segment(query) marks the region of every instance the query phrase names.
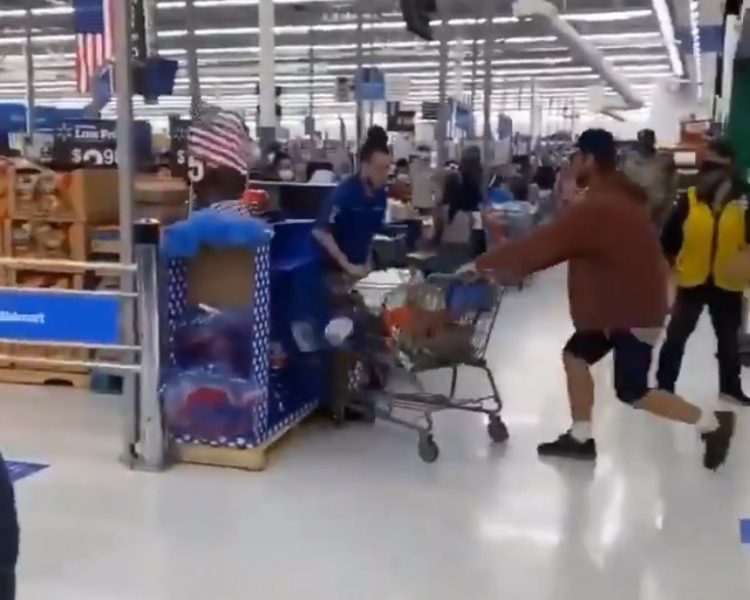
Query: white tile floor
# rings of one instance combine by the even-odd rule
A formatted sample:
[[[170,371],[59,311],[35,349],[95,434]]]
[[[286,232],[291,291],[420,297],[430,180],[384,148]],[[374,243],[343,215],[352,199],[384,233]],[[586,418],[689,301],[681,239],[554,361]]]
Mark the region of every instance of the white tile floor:
[[[658,423],[617,404],[608,388],[609,365],[600,366],[596,431],[602,452],[597,466],[539,462],[534,445],[557,434],[567,423],[559,349],[570,330],[561,271],[538,278],[526,292],[508,297],[491,355],[507,402],[506,416],[513,436],[507,448],[491,448],[479,419],[449,414],[439,419],[440,461],[426,466],[417,458],[413,435],[383,426],[352,426],[340,431],[315,426],[296,438],[267,473],[258,475],[226,470],[180,467],[163,474],[130,473],[118,464],[118,413],[113,399],[47,389],[5,388],[0,394],[0,443],[8,458],[49,461],[51,468],[17,484],[23,529],[23,556],[20,572],[20,600],[195,600],[232,598],[330,600],[736,600],[750,597],[750,549],[739,544],[738,519],[750,516],[750,437],[742,426],[728,467],[716,476],[701,470],[696,439],[690,428]],[[680,388],[704,405],[713,404],[716,377],[710,333],[704,326],[690,346]]]

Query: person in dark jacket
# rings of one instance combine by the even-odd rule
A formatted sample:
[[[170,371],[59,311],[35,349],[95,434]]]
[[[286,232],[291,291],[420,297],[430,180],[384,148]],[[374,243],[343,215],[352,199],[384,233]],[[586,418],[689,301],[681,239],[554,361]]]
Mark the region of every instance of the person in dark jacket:
[[[592,460],[596,458],[596,445],[590,428],[595,389],[589,368],[611,352],[614,356],[614,385],[617,396],[622,402],[666,419],[694,425],[705,446],[703,462],[706,468],[716,470],[726,459],[735,429],[736,415],[728,411],[705,411],[670,392],[649,388],[649,377],[653,348],[661,333],[667,314],[667,271],[658,236],[650,221],[645,192],[616,171],[614,138],[607,131],[594,129],[583,132],[578,141],[577,171],[588,187],[585,199],[570,208],[551,224],[540,227],[524,239],[501,245],[478,258],[470,269],[486,272],[503,281],[512,280],[569,261],[568,289],[571,315],[576,330],[563,351],[573,426],[556,440],[539,446],[539,455]]]
[[[660,389],[673,391],[679,375],[686,343],[693,331],[704,308],[708,308],[717,341],[719,370],[719,391],[722,398],[736,402],[744,406],[750,406],[750,398],[741,390],[739,341],[745,281],[739,280],[727,272],[726,266],[750,241],[750,218],[747,201],[739,199],[740,192],[734,180],[733,155],[731,147],[723,142],[716,142],[702,162],[696,186],[689,188],[683,196],[662,231],[662,243],[665,255],[675,270],[677,293],[665,340],[660,353],[657,379]]]
[[[0,600],[15,600],[15,572],[19,549],[19,529],[16,511],[13,487],[3,458],[0,453]]]
[[[479,215],[485,198],[483,190],[484,176],[480,150],[475,147],[468,147],[463,153],[459,166],[458,172],[448,174],[443,193],[443,203],[447,209],[444,219],[443,232],[449,231],[457,227],[465,228],[466,241],[472,256],[477,256],[486,250],[486,242]]]

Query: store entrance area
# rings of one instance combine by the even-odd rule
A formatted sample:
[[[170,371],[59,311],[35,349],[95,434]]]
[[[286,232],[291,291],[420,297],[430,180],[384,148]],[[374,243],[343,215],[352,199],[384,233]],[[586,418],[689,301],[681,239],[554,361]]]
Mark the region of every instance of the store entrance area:
[[[489,355],[505,402],[504,416],[512,437],[506,446],[492,446],[480,418],[458,414],[439,415],[435,426],[441,441],[441,460],[429,465],[418,459],[411,432],[382,425],[351,424],[339,429],[315,421],[292,436],[273,456],[270,468],[263,473],[185,466],[154,474],[129,471],[117,462],[121,437],[117,398],[47,387],[3,387],[0,391],[0,437],[6,459],[49,464],[48,468],[16,481],[22,532],[18,596],[24,600],[193,600],[235,598],[329,600],[497,600],[675,600],[736,599],[750,597],[750,547],[742,545],[740,520],[750,516],[750,439],[743,414],[730,461],[718,476],[700,465],[700,448],[693,429],[657,422],[616,402],[610,390],[611,364],[606,362],[596,369],[598,388],[595,426],[600,455],[596,465],[538,460],[535,445],[557,435],[568,423],[560,349],[571,329],[564,296],[565,271],[557,270],[534,279],[523,293],[510,293],[502,306]],[[701,405],[713,406],[716,383],[712,333],[706,321],[688,347],[680,389]],[[460,389],[480,392],[468,376]]]

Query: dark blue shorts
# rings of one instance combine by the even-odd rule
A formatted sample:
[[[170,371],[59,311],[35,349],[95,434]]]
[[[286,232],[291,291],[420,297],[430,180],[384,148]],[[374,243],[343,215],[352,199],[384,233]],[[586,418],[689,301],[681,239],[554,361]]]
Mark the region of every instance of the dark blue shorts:
[[[563,351],[592,365],[594,365],[612,351],[614,359],[614,386],[618,399],[628,404],[636,403],[645,397],[649,390],[649,374],[652,360],[653,346],[637,337],[631,331],[615,331],[607,333],[600,331],[578,331],[570,338]]]
[[[15,570],[19,549],[19,530],[13,489],[8,472],[1,454],[0,455],[0,600],[13,600],[15,596]]]

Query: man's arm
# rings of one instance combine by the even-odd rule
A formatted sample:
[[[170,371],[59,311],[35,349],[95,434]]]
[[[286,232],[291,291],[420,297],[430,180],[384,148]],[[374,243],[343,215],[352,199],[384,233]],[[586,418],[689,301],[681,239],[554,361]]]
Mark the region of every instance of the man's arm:
[[[553,223],[540,227],[524,239],[503,244],[479,257],[476,262],[477,269],[481,271],[495,271],[502,280],[515,280],[583,255],[592,251],[594,247],[594,233],[596,226],[596,211],[586,203],[572,207]]]
[[[677,256],[681,250],[683,242],[683,228],[684,222],[688,216],[689,206],[687,195],[683,195],[673,210],[662,231],[661,237],[661,241],[664,254],[668,262],[673,265]]]
[[[335,220],[336,214],[343,200],[343,195],[340,185],[331,192],[322,205],[321,209],[313,229],[312,234],[315,240],[320,244],[331,259],[346,273],[356,276],[360,275],[358,266],[352,265],[347,256],[343,253],[331,232],[331,227]]]

